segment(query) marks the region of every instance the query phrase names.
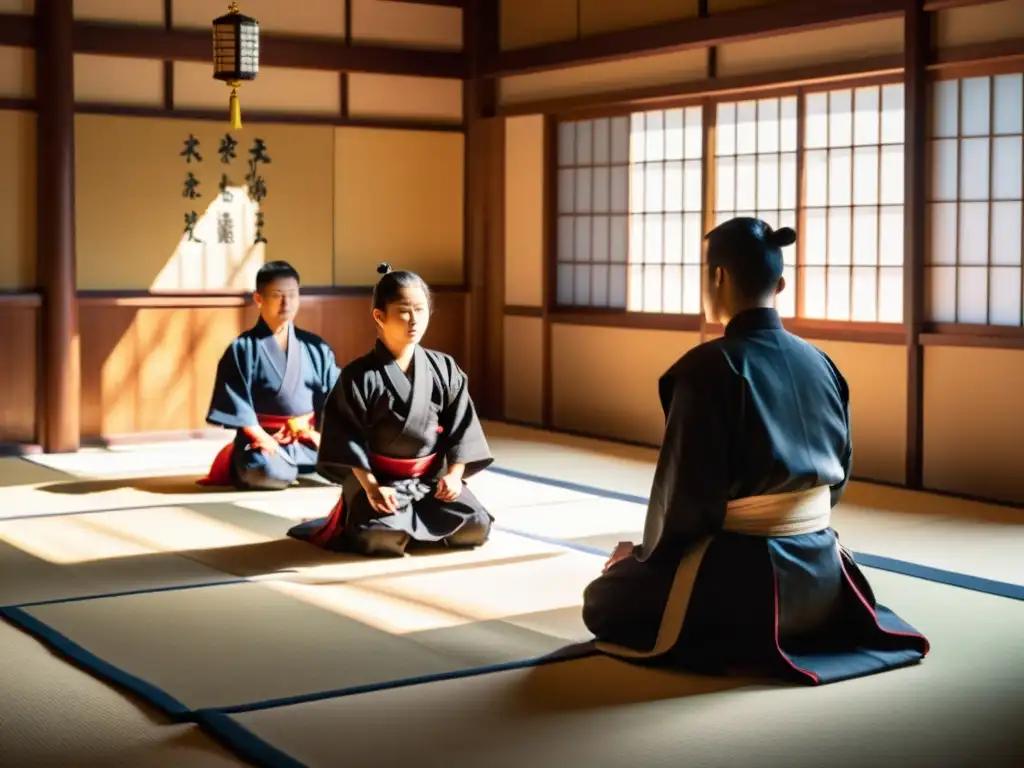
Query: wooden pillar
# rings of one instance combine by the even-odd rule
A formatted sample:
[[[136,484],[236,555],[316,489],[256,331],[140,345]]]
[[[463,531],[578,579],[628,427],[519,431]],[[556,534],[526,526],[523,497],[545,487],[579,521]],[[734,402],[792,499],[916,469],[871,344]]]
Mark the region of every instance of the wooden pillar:
[[[40,424],[41,441],[45,452],[72,452],[78,450],[80,439],[80,368],[77,320],[75,251],[75,224],[73,46],[73,12],[71,0],[36,0],[37,208],[37,276],[43,294],[41,379],[44,383]]]
[[[920,338],[924,317],[926,226],[925,196],[926,192],[928,83],[927,68],[931,53],[931,14],[925,11],[921,0],[907,0],[905,20],[905,185],[904,218],[905,225],[904,304],[904,320],[907,336],[907,376],[908,386],[905,485],[916,490],[922,487],[923,461],[923,353]]]
[[[464,83],[465,164],[464,247],[465,283],[469,292],[466,310],[466,352],[471,391],[481,414],[488,418],[501,418],[503,409],[502,334],[504,296],[503,231],[501,224],[502,179],[494,176],[500,169],[495,158],[500,151],[503,160],[503,139],[502,120],[496,117],[497,85],[494,79],[481,77],[482,63],[498,50],[498,0],[470,0],[463,9],[463,39],[468,71]]]

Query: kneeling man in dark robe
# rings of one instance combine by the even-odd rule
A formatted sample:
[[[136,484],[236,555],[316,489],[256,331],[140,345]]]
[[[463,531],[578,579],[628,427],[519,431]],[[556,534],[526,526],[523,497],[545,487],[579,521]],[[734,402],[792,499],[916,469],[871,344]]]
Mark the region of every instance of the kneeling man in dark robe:
[[[784,289],[782,248],[795,242],[795,232],[788,228],[775,231],[759,219],[734,218],[708,234],[705,318],[725,326],[724,336],[691,349],[658,382],[666,426],[649,501],[642,544],[620,543],[602,573],[585,591],[583,617],[604,652],[627,659],[655,661],[702,673],[771,675],[812,685],[858,677],[916,663],[929,651],[926,638],[877,601],[868,582],[830,524],[831,510],[839,501],[850,476],[853,456],[848,385],[834,363],[816,347],[786,331],[773,305],[775,295]]]

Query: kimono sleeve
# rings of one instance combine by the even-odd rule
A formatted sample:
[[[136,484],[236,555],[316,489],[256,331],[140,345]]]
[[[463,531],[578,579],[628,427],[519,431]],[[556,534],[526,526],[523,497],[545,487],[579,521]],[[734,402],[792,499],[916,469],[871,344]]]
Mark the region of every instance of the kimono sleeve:
[[[492,464],[494,460],[468,389],[468,378],[453,360],[448,360],[449,380],[447,390],[447,401],[440,415],[439,422],[443,430],[442,436],[447,461],[449,465],[458,463],[465,465],[464,477],[469,477],[485,469]]]
[[[836,377],[843,413],[843,418],[845,422],[846,443],[841,455],[841,459],[843,466],[843,479],[830,487],[831,501],[831,506],[835,507],[839,502],[848,484],[852,472],[853,458],[853,445],[850,414],[850,393],[848,385],[845,379],[831,360],[826,357]]]
[[[721,530],[724,522],[729,493],[729,426],[728,409],[729,388],[728,375],[715,370],[722,361],[702,359],[694,364],[678,366],[660,381],[661,398],[666,418],[665,432],[656,467],[645,523],[643,543],[634,553],[638,560],[647,561],[662,552],[677,558],[698,541]]]
[[[325,403],[322,416],[321,437],[317,463],[317,472],[333,482],[342,483],[353,468],[371,471],[367,434],[367,410],[368,388],[363,376],[359,372],[342,370]]]
[[[245,346],[241,341],[236,341],[228,347],[218,364],[207,420],[210,424],[237,429],[256,426],[259,422],[252,399],[251,390],[251,368]]]

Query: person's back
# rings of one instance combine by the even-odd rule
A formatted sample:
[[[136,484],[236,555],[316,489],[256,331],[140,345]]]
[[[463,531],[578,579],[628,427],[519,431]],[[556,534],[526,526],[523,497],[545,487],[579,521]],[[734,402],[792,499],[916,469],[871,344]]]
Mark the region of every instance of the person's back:
[[[662,657],[703,672],[764,671],[816,684],[880,671],[920,660],[927,650],[927,641],[884,607],[876,605],[868,584],[830,526],[830,514],[848,480],[852,464],[848,386],[834,364],[818,349],[785,331],[770,298],[784,287],[780,246],[794,242],[792,229],[775,233],[757,220],[735,219],[709,235],[709,292],[704,301],[709,319],[725,321],[725,336],[687,352],[658,382],[666,424],[641,545],[621,544],[607,564],[605,574],[586,589],[583,618],[605,651],[629,658]]]

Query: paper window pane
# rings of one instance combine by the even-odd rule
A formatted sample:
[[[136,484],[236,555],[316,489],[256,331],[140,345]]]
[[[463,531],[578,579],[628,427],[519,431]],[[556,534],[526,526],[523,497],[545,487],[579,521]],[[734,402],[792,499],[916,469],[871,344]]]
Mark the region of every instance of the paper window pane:
[[[955,137],[959,135],[959,82],[954,80],[934,82],[932,93],[932,136],[938,138]]]
[[[684,165],[684,211],[702,211],[703,205],[702,165],[700,160],[687,160]]]
[[[716,210],[721,211],[732,210],[735,206],[735,157],[721,157],[716,160],[715,192],[716,196]]]
[[[957,268],[957,322],[967,324],[986,324],[988,317],[988,268],[979,266],[970,266]]]
[[[682,160],[684,153],[684,113],[682,109],[666,110],[665,117],[665,160]]]
[[[853,183],[854,187],[853,200],[853,205],[873,205],[878,203],[879,197],[879,150],[876,146],[869,147],[859,147],[855,149],[853,163]]]
[[[717,104],[717,110],[715,130],[715,151],[717,155],[734,155],[736,146],[735,137],[736,105],[732,103]]]
[[[779,156],[775,154],[757,156],[757,206],[762,209],[775,210],[779,207],[780,179]]]
[[[686,314],[695,315],[700,314],[702,310],[701,303],[701,271],[702,267],[698,265],[685,265],[683,268],[683,291],[682,312]]]
[[[881,267],[879,271],[878,314],[878,321],[885,323],[900,323],[904,322],[903,309],[903,267]]]
[[[993,140],[992,148],[993,156],[992,161],[993,175],[991,196],[993,200],[1021,200],[1024,195],[1022,191],[1022,175],[1024,175],[1024,156],[1021,136],[1015,137],[998,137]]]
[[[931,184],[930,197],[931,201],[954,201],[958,199],[958,141],[945,139],[932,142],[931,147],[931,155],[929,164]]]
[[[576,124],[576,137],[575,144],[577,165],[593,165],[592,147],[593,125],[592,121],[581,121]]]
[[[613,216],[610,220],[610,259],[612,262],[623,263],[627,262],[628,250],[628,220],[626,216]]]
[[[887,206],[879,209],[879,264],[886,266],[902,266],[904,262],[905,247],[904,226],[904,211],[902,206]]]
[[[904,200],[904,147],[900,145],[890,145],[881,147],[881,157],[880,202],[884,205],[902,204]]]
[[[850,149],[832,149],[829,153],[829,163],[828,168],[829,180],[829,204],[834,206],[841,205],[847,205],[851,204],[852,184],[852,153]]]
[[[893,84],[882,87],[882,107],[881,144],[904,143],[905,127],[905,94],[903,84]]]
[[[575,211],[578,213],[589,213],[592,209],[593,177],[593,170],[590,168],[579,168],[576,170],[575,201]]]
[[[961,103],[960,136],[988,136],[990,128],[990,79],[985,77],[961,79]]]
[[[611,211],[617,213],[626,213],[629,209],[629,167],[624,166],[613,166],[610,170],[611,204]]]
[[[677,264],[664,266],[662,281],[662,312],[678,314],[683,311],[683,281],[682,266]]]
[[[863,322],[872,322],[877,320],[878,273],[875,267],[854,267],[852,273],[852,287],[851,320]]]
[[[610,195],[611,191],[610,170],[608,167],[598,167],[593,169],[592,178],[592,188],[591,207],[594,212],[599,213],[607,213],[610,209]]]
[[[965,139],[960,142],[960,166],[959,170],[960,192],[960,199],[980,201],[989,199],[989,141],[986,137],[982,139]]]
[[[610,226],[608,216],[597,216],[592,219],[591,252],[592,260],[596,262],[606,262],[610,260]]]
[[[967,265],[984,265],[988,264],[989,242],[989,205],[985,203],[961,203],[959,211],[959,259],[958,264],[962,266]]]
[[[756,101],[745,101],[737,103],[736,133],[736,151],[739,155],[756,153],[757,149],[757,124],[756,119],[757,105]]]
[[[993,134],[1019,134],[1024,132],[1024,74],[1010,74],[995,77],[993,81],[993,95],[994,101]]]
[[[879,236],[878,227],[879,219],[877,207],[871,206],[854,208],[853,213],[853,245],[852,260],[854,264],[868,266],[878,264],[878,244]]]
[[[853,142],[853,115],[852,90],[845,89],[829,91],[829,147],[850,147]]]
[[[926,263],[937,265],[944,265],[955,266],[957,259],[958,236],[957,231],[957,203],[934,203],[927,206],[927,226],[928,238],[926,246]]]
[[[611,267],[609,271],[609,294],[608,305],[613,308],[624,309],[627,307],[627,283],[628,267],[624,264]]]
[[[1021,266],[1022,253],[1021,249],[1022,235],[1022,204],[1018,202],[997,202],[992,204],[991,211],[991,242],[990,255],[992,264],[1007,266]]]
[[[557,256],[559,261],[571,261],[574,256],[574,217],[570,216],[560,216],[558,219],[558,237]]]
[[[591,306],[600,307],[607,307],[609,304],[609,268],[607,264],[592,265],[591,286]]]
[[[851,264],[851,245],[852,239],[851,216],[851,209],[845,208],[833,208],[828,211],[828,250],[827,263],[832,266],[847,266]]]
[[[578,216],[575,219],[574,236],[574,260],[578,262],[587,262],[591,260],[592,256],[592,236],[591,221],[590,217]]]
[[[809,265],[823,265],[827,262],[828,250],[827,219],[827,209],[812,209],[806,211],[804,217],[804,236],[803,263]]]
[[[610,163],[610,120],[607,118],[593,120],[593,165],[606,165]]]
[[[990,270],[989,323],[993,325],[1008,326],[1020,326],[1022,322],[1022,312],[1021,299],[1022,289],[1020,268],[997,267]]]
[[[575,266],[574,279],[574,304],[582,306],[586,306],[591,304],[591,266],[584,264],[579,264]]]
[[[558,213],[572,213],[575,209],[575,170],[571,169],[561,169],[558,173]]]
[[[573,303],[574,274],[573,273],[574,268],[572,264],[559,264],[557,270],[557,301],[559,305],[566,306],[571,306]]]
[[[701,107],[688,107],[685,112],[684,155],[685,159],[701,159],[703,155],[703,113]]]
[[[630,119],[626,116],[611,118],[611,155],[610,162],[613,164],[627,164],[629,161],[630,143]]]
[[[664,112],[659,111],[651,111],[646,113],[645,128],[646,140],[645,161],[660,161],[665,159],[665,142],[666,144]]]
[[[779,99],[763,99],[758,102],[757,124],[758,128],[757,148],[759,153],[774,153],[779,151]]]
[[[563,122],[558,124],[558,162],[559,166],[571,166],[575,164],[575,146],[576,124],[572,122]]]
[[[926,271],[928,287],[926,306],[926,316],[929,321],[943,323],[956,323],[956,292],[957,288],[955,267],[929,267]]]
[[[853,136],[855,145],[874,145],[880,143],[880,88],[876,86],[857,88],[854,95],[854,119]]]
[[[802,270],[803,292],[803,317],[823,320],[826,316],[826,283],[824,267],[806,267]]]
[[[684,237],[683,215],[679,213],[665,214],[664,223],[664,233],[663,258],[665,263],[678,264],[683,261]]]

